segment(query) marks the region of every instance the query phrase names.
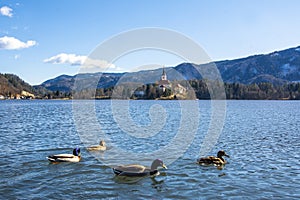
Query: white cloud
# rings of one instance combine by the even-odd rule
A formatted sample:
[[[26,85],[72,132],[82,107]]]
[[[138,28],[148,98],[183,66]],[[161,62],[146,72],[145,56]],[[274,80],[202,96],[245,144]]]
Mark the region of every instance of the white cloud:
[[[30,40],[26,42],[23,42],[13,37],[12,37],[5,36],[0,38],[0,49],[6,49],[11,50],[27,48],[34,46],[37,44],[36,41]]]
[[[88,58],[87,59],[85,62],[83,67],[86,68],[98,68],[104,70],[109,68],[110,69],[116,69],[117,67],[115,65],[104,60],[99,60]]]
[[[0,11],[1,15],[11,17],[13,16],[12,11],[12,9],[10,7],[4,6],[0,8]]]
[[[108,69],[117,71],[121,70],[121,69],[110,63],[104,60],[100,60],[94,59],[88,58],[90,57],[80,55],[72,54],[60,53],[62,54],[59,54],[43,60],[43,62],[47,63],[58,64],[64,64],[77,65],[81,65],[81,69],[86,72],[90,72],[103,71]]]
[[[88,57],[84,56],[83,56],[72,54],[60,53],[62,54],[59,54],[43,60],[45,63],[60,64],[65,64],[78,65],[82,65],[86,59]]]

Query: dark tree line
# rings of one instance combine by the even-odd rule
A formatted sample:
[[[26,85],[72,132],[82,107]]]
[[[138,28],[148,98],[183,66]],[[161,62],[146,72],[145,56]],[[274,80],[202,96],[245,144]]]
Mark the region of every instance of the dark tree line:
[[[194,97],[198,99],[211,99],[211,92],[214,92],[214,90],[224,88],[226,96],[226,99],[248,100],[278,100],[282,99],[289,100],[300,100],[300,83],[291,83],[283,85],[274,85],[271,83],[267,83],[249,84],[249,85],[238,83],[213,83],[214,85],[218,84],[218,87],[211,87],[214,89],[209,89],[207,81],[203,80],[192,80],[188,81],[187,80],[185,85],[189,85],[190,89],[186,86],[187,89],[195,94]],[[106,88],[100,88],[95,90],[87,89],[75,93],[77,94],[72,97],[80,99],[111,99],[109,98],[118,99],[154,99],[176,95],[172,88],[167,88],[163,92],[159,85],[155,84],[148,84],[137,87],[123,85],[119,85],[114,87]],[[63,92],[60,96],[64,96]],[[72,94],[68,94],[69,96]]]
[[[34,94],[36,98],[49,99],[73,99],[71,98],[80,99],[157,99],[161,98],[172,99],[179,95],[175,88],[179,85],[186,90],[182,96],[186,96],[182,99],[206,99],[217,98],[215,94],[219,92],[225,91],[225,96],[221,98],[227,99],[274,100],[284,99],[293,100],[300,100],[300,83],[298,82],[281,85],[275,85],[271,83],[244,84],[238,83],[224,83],[216,81],[199,80],[179,81],[172,81],[172,86],[169,86],[162,90],[161,86],[156,83],[148,84],[126,83],[112,87],[104,88],[91,89],[88,87],[85,89],[79,89],[79,91],[65,92],[57,90],[58,91],[50,91],[40,86],[36,86],[32,87],[17,76],[12,74],[0,74],[0,95],[9,96],[13,96],[20,93],[24,90]]]
[[[238,83],[224,83],[224,87],[226,95],[226,99],[230,99],[247,100],[245,99],[254,100],[278,100],[282,99],[295,100],[300,100],[300,83],[291,83],[283,85],[274,85],[271,83],[267,83],[249,84],[249,85]],[[190,83],[194,89],[196,93],[197,99],[210,99],[210,94],[205,81],[201,80],[191,80]]]

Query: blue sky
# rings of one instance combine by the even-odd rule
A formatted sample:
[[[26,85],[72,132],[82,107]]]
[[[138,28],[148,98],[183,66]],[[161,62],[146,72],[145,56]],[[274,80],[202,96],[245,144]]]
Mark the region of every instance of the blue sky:
[[[207,1],[197,0],[193,1],[173,0],[149,0],[130,1],[114,0],[110,1],[98,0],[81,1],[77,0],[45,0],[41,1],[31,0],[22,1],[18,0],[0,0],[0,73],[14,73],[30,84],[39,84],[44,81],[62,74],[72,75],[78,73],[82,61],[100,44],[114,36],[129,30],[147,27],[154,27],[176,31],[190,38],[202,47],[212,60],[234,59],[251,55],[270,52],[300,45],[300,0],[264,0],[242,1],[235,0],[219,1],[215,0]],[[159,52],[144,51],[146,52],[126,56],[112,64],[116,67],[109,71],[129,71],[145,64],[156,64],[170,66],[174,66],[184,61],[177,57]]]

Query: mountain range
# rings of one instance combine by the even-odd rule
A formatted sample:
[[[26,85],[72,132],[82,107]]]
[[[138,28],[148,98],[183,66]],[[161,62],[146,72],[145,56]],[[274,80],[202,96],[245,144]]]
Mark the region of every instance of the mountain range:
[[[231,60],[226,60],[214,62],[218,69],[224,82],[229,83],[236,83],[249,84],[267,82],[276,85],[281,85],[287,83],[296,82],[300,82],[300,45],[299,47],[291,48],[285,50],[272,52],[273,53],[259,55],[255,55],[243,58]],[[97,83],[97,88],[106,88],[114,86],[114,85],[126,82],[144,83],[145,84],[157,82],[159,80],[162,73],[162,69],[157,69],[153,70],[145,70],[136,72],[118,73],[101,73],[79,74],[72,76],[66,75],[62,75],[44,82],[37,87],[42,87],[52,91],[60,91],[67,92],[71,91],[75,82],[79,83],[83,83],[90,79]],[[166,67],[164,69],[168,76],[168,80],[187,80],[202,79],[201,73],[197,72],[205,67],[210,67],[211,63],[198,65],[191,63],[183,63],[173,67]]]
[[[218,61],[217,62],[199,65],[191,63],[183,63],[173,67],[165,67],[164,69],[144,70],[136,72],[118,73],[92,73],[78,74],[73,76],[63,75],[48,80],[39,85],[31,86],[16,75],[12,74],[0,74],[0,95],[9,96],[15,96],[23,91],[23,90],[39,96],[44,96],[52,92],[56,92],[59,96],[59,92],[70,93],[76,84],[77,89],[89,89],[97,87],[98,88],[109,88],[121,83],[140,83],[144,84],[155,83],[160,80],[163,70],[165,71],[169,80],[199,80],[203,79],[200,73],[201,69],[211,69],[212,63],[216,66],[219,71],[222,78],[225,83],[241,83],[247,85],[257,83],[269,83],[280,86],[289,83],[300,82],[300,45],[299,47],[291,48],[280,51],[276,51],[268,54],[256,55],[238,59]]]

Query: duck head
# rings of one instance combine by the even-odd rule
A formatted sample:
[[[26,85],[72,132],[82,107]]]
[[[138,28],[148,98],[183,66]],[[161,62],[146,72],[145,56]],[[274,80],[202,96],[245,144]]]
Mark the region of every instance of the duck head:
[[[81,155],[80,150],[80,148],[76,147],[77,148],[73,149],[73,155],[76,156],[80,156]]]
[[[101,140],[99,144],[101,146],[106,146],[106,144],[104,140]]]
[[[162,167],[166,169],[167,169],[166,165],[164,164],[162,160],[158,159],[157,159],[153,161],[151,167],[151,171],[156,170],[157,170],[158,167]]]
[[[219,158],[223,158],[221,157],[225,156],[229,158],[231,157],[224,152],[226,151],[220,150],[217,154],[218,159]]]

